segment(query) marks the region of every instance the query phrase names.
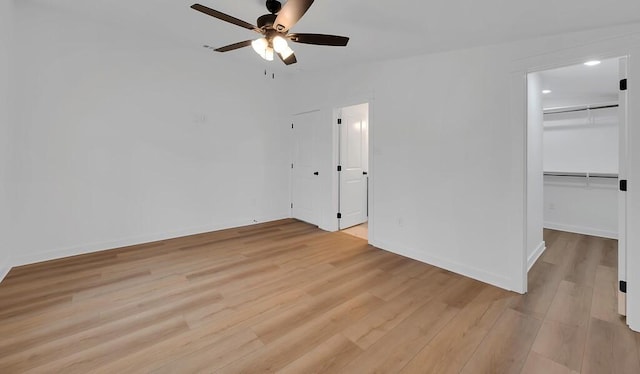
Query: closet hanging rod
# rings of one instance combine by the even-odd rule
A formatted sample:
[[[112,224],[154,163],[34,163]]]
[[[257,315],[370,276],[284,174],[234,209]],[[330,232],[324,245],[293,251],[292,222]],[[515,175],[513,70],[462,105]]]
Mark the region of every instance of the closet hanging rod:
[[[544,172],[543,174],[544,176],[567,177],[593,178],[616,179],[618,179],[618,174],[606,173],[588,173],[582,172],[584,173],[572,172]]]
[[[574,112],[578,112],[582,111],[602,109],[611,108],[616,108],[620,106],[617,104],[612,104],[608,105],[598,105],[594,106],[574,107],[567,107],[572,109],[552,108],[543,110],[543,114],[556,114]]]

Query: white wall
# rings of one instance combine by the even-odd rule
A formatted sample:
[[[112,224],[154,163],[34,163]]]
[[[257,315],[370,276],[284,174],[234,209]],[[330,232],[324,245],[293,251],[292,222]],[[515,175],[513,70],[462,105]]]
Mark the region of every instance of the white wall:
[[[265,78],[262,68],[235,64],[194,46],[180,48],[147,30],[132,25],[103,23],[51,7],[24,4],[17,5],[16,42],[20,63],[15,69],[18,120],[12,134],[16,148],[17,188],[15,220],[20,241],[11,254],[14,265],[100,249],[282,218],[289,216],[289,123],[279,106],[263,92],[278,91],[284,81]]]
[[[13,0],[9,1],[0,1],[0,281],[8,271],[10,267],[9,262],[9,254],[11,243],[10,239],[13,231],[9,226],[11,222],[9,217],[11,212],[9,195],[10,161],[11,154],[10,149],[11,143],[9,139],[9,128],[11,117],[10,112],[11,106],[9,101],[11,84],[9,71],[11,55],[12,45]]]
[[[550,171],[569,172],[618,173],[618,163],[619,153],[618,139],[619,125],[617,108],[608,108],[596,110],[553,114],[544,114],[544,171]]]
[[[304,80],[299,86],[312,87],[310,101],[327,108],[339,107],[373,95],[370,125],[372,203],[374,207],[370,242],[379,247],[437,265],[508,288],[513,286],[506,252],[508,248],[522,248],[522,236],[509,229],[522,213],[522,196],[518,201],[509,191],[522,190],[522,163],[519,170],[511,170],[513,152],[523,152],[522,145],[518,148],[509,141],[508,116],[504,110],[510,96],[499,87],[509,87],[510,81],[505,63],[500,60],[498,49],[489,47],[380,63],[314,75]],[[310,104],[300,102],[301,111]],[[334,129],[327,124],[327,131]]]
[[[544,224],[546,228],[614,239],[618,237],[618,206],[618,184],[617,179],[608,179],[590,178],[588,182],[582,178],[553,177],[549,176],[545,178],[544,195]]]
[[[619,131],[618,108],[609,108],[598,110],[545,115],[544,138],[544,170],[552,172],[573,172],[618,174],[618,135]],[[587,178],[546,176],[545,180],[544,199],[544,211],[545,227],[553,229],[611,238],[618,238],[618,184],[616,179]]]
[[[538,73],[532,73],[527,76],[527,118],[527,228],[527,271],[532,267],[545,250],[545,243],[543,239],[543,138],[543,115],[541,91],[542,91],[541,79]]]
[[[502,287],[519,291],[524,291],[525,247],[525,130],[526,117],[520,118],[518,112],[526,113],[526,72],[540,70],[561,57],[584,52],[571,49],[575,44],[586,50],[590,44],[625,45],[630,41],[624,36],[616,40],[615,36],[638,33],[638,25],[621,27],[436,54],[316,73],[299,78],[298,111],[320,108],[328,109],[356,103],[363,98],[372,98],[371,138],[371,187],[373,207],[370,226],[373,226],[371,243],[382,248],[446,268]],[[327,164],[331,163],[331,150],[326,150]],[[327,133],[335,131],[327,119]]]

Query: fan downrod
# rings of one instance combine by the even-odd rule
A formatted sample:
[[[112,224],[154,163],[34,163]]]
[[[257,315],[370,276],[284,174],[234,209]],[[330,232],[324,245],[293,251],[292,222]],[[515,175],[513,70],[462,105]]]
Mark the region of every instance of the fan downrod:
[[[277,14],[281,9],[282,6],[280,1],[276,0],[266,0],[266,7],[269,12],[273,14]]]

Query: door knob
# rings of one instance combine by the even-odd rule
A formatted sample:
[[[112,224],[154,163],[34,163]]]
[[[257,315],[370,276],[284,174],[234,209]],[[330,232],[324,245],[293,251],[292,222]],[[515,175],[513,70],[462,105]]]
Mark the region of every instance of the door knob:
[[[363,171],[363,175],[367,175],[369,174],[365,171]]]
[[[312,173],[317,176],[318,174],[319,176],[319,172],[315,171],[317,172]]]

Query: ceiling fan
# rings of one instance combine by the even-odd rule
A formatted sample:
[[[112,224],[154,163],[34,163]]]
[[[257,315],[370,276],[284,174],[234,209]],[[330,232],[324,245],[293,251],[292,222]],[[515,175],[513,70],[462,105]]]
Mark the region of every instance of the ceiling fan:
[[[256,32],[264,36],[255,40],[247,40],[215,49],[218,52],[227,52],[251,45],[256,53],[266,60],[272,61],[275,53],[287,66],[297,62],[296,56],[288,44],[287,40],[299,43],[329,46],[346,46],[349,41],[349,37],[321,34],[299,33],[289,33],[290,29],[298,22],[314,2],[314,0],[288,0],[284,6],[278,0],[266,0],[266,8],[271,13],[260,16],[257,20],[257,26],[218,11],[199,4],[193,4],[191,8],[208,15]]]

